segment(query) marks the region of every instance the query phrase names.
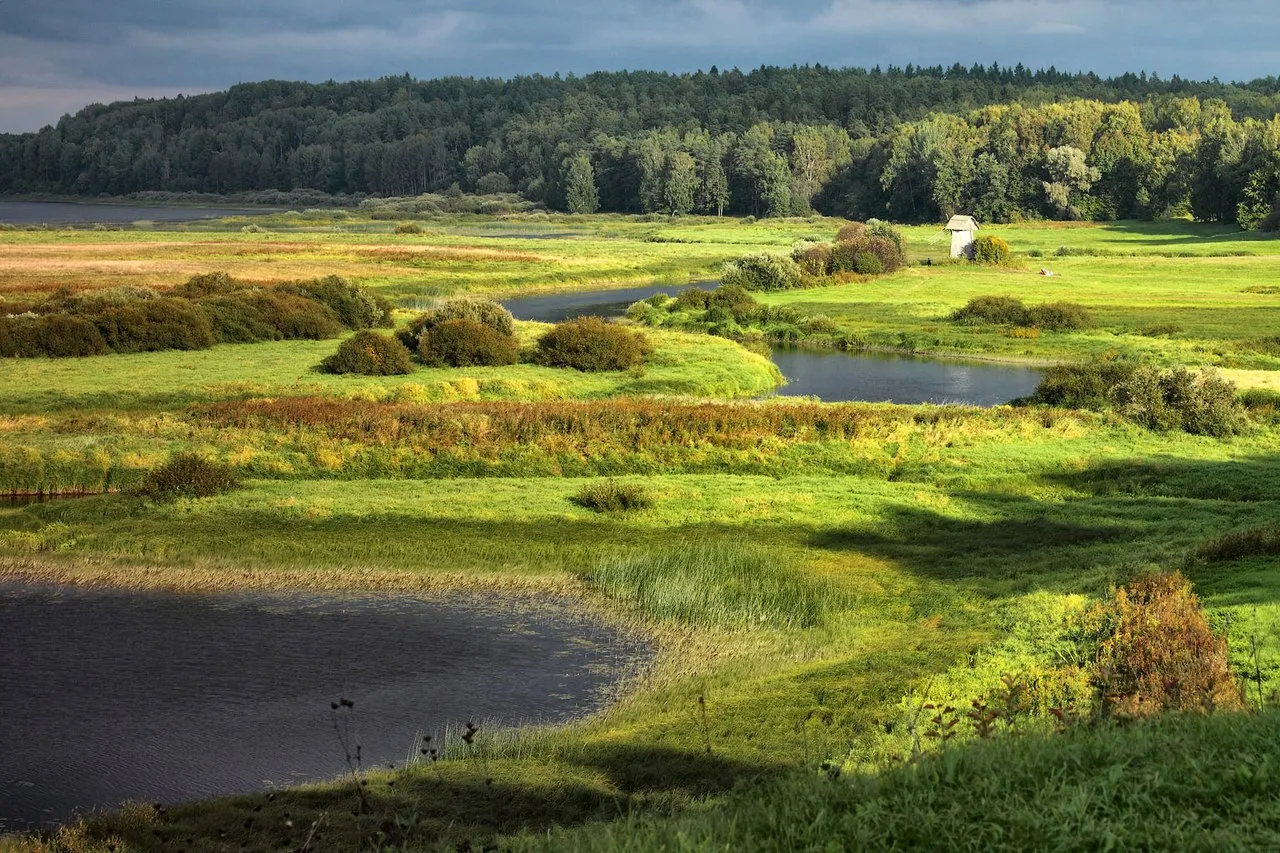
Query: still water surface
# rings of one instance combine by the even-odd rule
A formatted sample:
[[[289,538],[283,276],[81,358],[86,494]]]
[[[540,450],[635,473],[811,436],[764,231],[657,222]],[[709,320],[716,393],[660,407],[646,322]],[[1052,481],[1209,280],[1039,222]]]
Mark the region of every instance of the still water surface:
[[[272,211],[261,208],[253,209],[238,209],[203,207],[142,206],[111,204],[9,201],[0,200],[0,223],[15,224],[52,224],[129,223],[142,220],[162,222],[177,222],[233,216],[261,215]]]
[[[403,763],[417,734],[473,719],[497,723],[558,722],[596,708],[646,654],[640,642],[614,633],[576,613],[568,602],[504,605],[488,598],[443,605],[404,597],[273,594],[188,596],[0,583],[0,814],[0,832],[66,819],[81,809],[112,806],[126,799],[165,803],[334,777],[345,766],[331,719],[330,702],[350,697],[364,755],[369,764]]]
[[[781,396],[810,396],[829,402],[957,403],[982,406],[998,405],[1033,392],[1040,379],[1039,371],[1027,367],[980,362],[808,349],[775,349],[770,356],[788,381],[775,392]],[[719,285],[717,281],[701,281],[688,286],[665,285],[513,298],[504,303],[517,319],[554,323],[581,315],[621,318],[632,303],[659,293],[675,294],[690,286],[709,291]]]

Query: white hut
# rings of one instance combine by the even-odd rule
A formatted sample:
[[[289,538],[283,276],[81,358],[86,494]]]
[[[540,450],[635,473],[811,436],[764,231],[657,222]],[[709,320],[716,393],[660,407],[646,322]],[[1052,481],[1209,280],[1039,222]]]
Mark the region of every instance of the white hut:
[[[946,227],[951,233],[951,258],[963,258],[974,259],[976,234],[979,229],[978,223],[972,216],[956,215],[951,218]]]

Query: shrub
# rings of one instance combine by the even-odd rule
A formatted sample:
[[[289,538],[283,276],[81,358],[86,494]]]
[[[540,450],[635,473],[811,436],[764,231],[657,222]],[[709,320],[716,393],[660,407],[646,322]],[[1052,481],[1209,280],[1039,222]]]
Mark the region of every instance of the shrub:
[[[55,358],[78,357],[104,354],[110,351],[106,341],[93,323],[83,317],[61,314],[56,314],[42,318],[35,325],[35,337],[44,355]]]
[[[1038,305],[1027,309],[1026,324],[1055,332],[1074,331],[1089,328],[1095,324],[1089,310],[1080,305],[1068,302],[1057,302]]]
[[[162,465],[148,473],[139,487],[139,492],[152,499],[166,501],[181,498],[195,498],[208,497],[228,492],[240,487],[239,478],[231,467],[224,464],[210,461],[192,453],[179,453]]]
[[[677,311],[698,311],[707,309],[709,296],[708,292],[698,288],[690,288],[678,293],[675,298],[672,310]]]
[[[175,287],[170,290],[170,295],[196,300],[206,297],[224,295],[244,290],[247,288],[232,278],[228,273],[221,271],[216,271],[193,276],[184,283]]]
[[[466,320],[487,326],[504,336],[509,337],[514,334],[514,319],[510,312],[498,303],[467,297],[461,297],[448,300],[414,318],[397,336],[412,350],[418,347],[420,337],[444,323],[455,320]]]
[[[293,292],[316,301],[328,307],[343,325],[350,329],[391,327],[392,305],[383,297],[372,293],[337,276],[328,276],[311,282],[304,282],[286,286],[279,289],[289,292]]]
[[[822,276],[826,274],[829,267],[832,248],[829,244],[821,243],[807,244],[793,251],[792,258],[797,264],[805,275],[814,276]]]
[[[879,259],[885,273],[891,273],[900,269],[905,265],[906,259],[900,236],[893,232],[897,236],[896,240],[879,233],[871,233],[860,250],[871,254]]]
[[[986,323],[1006,325],[1029,325],[1027,308],[1021,300],[1010,296],[981,296],[970,299],[966,305],[951,315],[951,320],[961,323]]]
[[[1094,362],[1081,364],[1058,365],[1048,368],[1029,401],[1059,407],[1101,411],[1110,404],[1112,389],[1129,380],[1136,369],[1134,365],[1111,362]]]
[[[899,256],[905,258],[905,244],[904,239],[900,231],[887,222],[874,218],[868,220],[866,224],[867,229],[866,234],[868,238],[881,238],[886,239],[893,243]]]
[[[607,480],[583,486],[573,498],[574,502],[583,507],[599,513],[632,511],[649,508],[652,504],[652,499],[644,487],[638,484]]]
[[[866,224],[859,222],[849,222],[840,228],[835,238],[837,243],[852,243],[859,242],[867,236],[868,229]]]
[[[1214,635],[1188,581],[1178,573],[1144,576],[1117,590],[1114,601],[1102,615],[1109,631],[1102,643],[1094,678],[1104,715],[1135,719],[1164,711],[1203,711],[1240,709],[1241,695],[1230,670],[1225,639]]]
[[[1242,432],[1246,422],[1243,407],[1236,395],[1234,384],[1221,378],[1211,369],[1196,373],[1181,367],[1165,372],[1144,366],[1135,370],[1128,379],[1117,384],[1111,392],[1111,400],[1122,415],[1150,429],[1163,431],[1180,430],[1193,434],[1226,437]]]
[[[367,330],[361,330],[342,342],[336,352],[321,363],[322,370],[334,374],[356,374],[374,376],[403,375],[411,373],[413,369],[409,351],[396,338]]]
[[[867,251],[857,252],[852,261],[853,272],[863,275],[877,275],[885,273],[885,267],[879,257]]]
[[[746,289],[736,285],[723,285],[707,294],[706,302],[708,309],[715,308],[724,308],[740,323],[747,323],[759,313],[761,307]]]
[[[649,345],[643,335],[595,317],[582,317],[557,324],[538,340],[538,359],[541,363],[555,367],[569,367],[584,371],[624,370],[642,364],[649,351]]]
[[[992,235],[985,235],[977,238],[974,244],[974,258],[977,262],[989,265],[1005,265],[1011,260],[1011,251],[1007,242],[998,236]]]
[[[767,253],[759,253],[745,256],[724,266],[722,277],[723,284],[740,286],[748,290],[762,290],[767,291],[792,289],[801,286],[801,275],[799,266],[789,258]]]
[[[419,337],[418,354],[425,365],[437,367],[459,367],[507,365],[516,363],[518,356],[518,344],[513,335],[502,333],[491,326],[469,319],[452,319],[423,332]]]
[[[117,307],[110,307],[89,316],[112,351],[120,353],[128,353],[171,350],[197,350],[213,346],[217,341],[209,317],[188,300],[175,298],[162,298],[149,300],[139,300]]]
[[[395,226],[394,233],[401,235],[421,235],[423,231],[422,227],[416,223],[412,222],[402,222]]]
[[[806,317],[800,321],[800,326],[806,335],[815,335],[834,334],[838,332],[839,328],[836,322],[828,316],[819,314]]]
[[[280,340],[283,336],[257,303],[252,293],[243,293],[213,297],[199,303],[199,307],[208,317],[216,337],[222,343],[250,343],[269,340]]]
[[[294,340],[322,340],[336,337],[343,332],[344,326],[328,306],[314,300],[283,289],[252,292],[246,298],[267,324],[277,331],[279,338]]]
[[[853,272],[855,259],[864,243],[860,242],[841,241],[833,245],[828,254],[828,272],[832,274],[844,272]]]
[[[1267,528],[1257,528],[1235,531],[1214,539],[1202,545],[1193,552],[1196,559],[1206,563],[1213,563],[1240,559],[1257,556],[1280,556],[1280,525]]]

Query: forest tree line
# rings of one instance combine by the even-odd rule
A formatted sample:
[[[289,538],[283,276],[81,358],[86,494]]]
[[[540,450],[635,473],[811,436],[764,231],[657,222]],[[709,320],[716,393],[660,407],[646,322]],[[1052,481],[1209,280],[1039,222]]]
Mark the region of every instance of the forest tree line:
[[[453,188],[476,193],[516,192],[557,210],[776,215],[811,213],[927,223],[963,211],[993,223],[1039,217],[1105,219],[1183,214],[1255,228],[1275,228],[1280,220],[1280,79],[1228,84],[1129,74],[1114,78],[1000,67],[829,69],[821,65],[676,75],[656,72],[599,73],[584,77],[452,78],[418,82],[406,76],[351,83],[256,83],[209,95],[91,106],[37,133],[0,135],[0,192],[117,195],[151,191],[227,193],[309,189],[336,195],[409,196]]]

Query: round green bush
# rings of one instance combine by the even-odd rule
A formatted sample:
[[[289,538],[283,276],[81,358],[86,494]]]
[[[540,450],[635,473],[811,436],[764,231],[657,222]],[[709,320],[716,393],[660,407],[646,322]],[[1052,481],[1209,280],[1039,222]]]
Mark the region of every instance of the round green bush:
[[[506,308],[495,302],[466,297],[447,300],[415,318],[396,335],[409,349],[417,349],[422,337],[444,323],[456,320],[466,320],[489,327],[506,338],[514,335],[514,318]]]
[[[859,242],[864,239],[867,234],[867,225],[860,222],[849,222],[840,228],[836,236],[836,242],[849,243],[854,243]]]
[[[166,501],[181,498],[194,498],[209,497],[228,492],[240,487],[239,479],[233,468],[221,463],[210,461],[192,453],[179,453],[147,475],[139,487],[139,493],[156,500]]]
[[[722,274],[722,283],[726,285],[736,285],[749,290],[771,291],[792,289],[800,286],[802,282],[800,267],[790,258],[768,253],[759,253],[745,256],[724,266]]]
[[[403,375],[411,373],[413,369],[409,351],[396,338],[367,330],[361,330],[342,342],[337,351],[322,362],[321,367],[325,372],[336,374],[354,374],[374,376]]]
[[[1025,326],[1034,324],[1029,321],[1027,308],[1021,300],[1010,296],[981,296],[972,298],[964,307],[954,312],[951,316],[952,321],[967,324],[983,323],[1016,325]]]
[[[453,319],[440,324],[421,334],[418,349],[419,355],[424,364],[435,367],[493,366],[515,364],[518,359],[518,344],[513,335],[502,333],[491,326],[469,319]]]
[[[1094,323],[1091,313],[1081,305],[1068,302],[1054,302],[1031,307],[1027,311],[1027,324],[1051,331],[1073,331],[1090,328]]]
[[[557,324],[539,339],[537,355],[539,363],[554,367],[567,367],[585,371],[623,370],[643,364],[649,352],[648,342],[642,334],[608,322],[598,317],[582,317]]]
[[[314,281],[288,285],[279,289],[289,292],[293,292],[318,302],[328,307],[343,325],[350,329],[375,328],[379,327],[386,328],[391,326],[392,305],[385,298],[357,286],[338,276],[331,275]]]
[[[879,275],[885,272],[884,266],[880,259],[875,255],[866,251],[857,253],[854,257],[852,264],[854,272],[863,275]]]
[[[984,235],[976,239],[974,245],[974,258],[977,262],[989,265],[1004,265],[1008,263],[1011,257],[1011,251],[1007,242],[998,236],[992,235]]]

